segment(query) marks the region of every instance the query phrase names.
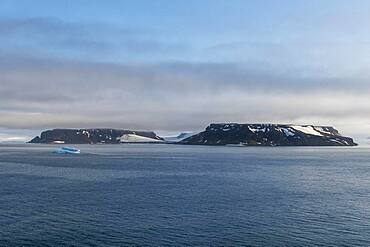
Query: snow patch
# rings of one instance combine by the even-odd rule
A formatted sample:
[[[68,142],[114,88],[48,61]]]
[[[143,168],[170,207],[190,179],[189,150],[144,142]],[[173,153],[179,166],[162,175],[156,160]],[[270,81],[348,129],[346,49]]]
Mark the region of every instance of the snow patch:
[[[265,132],[266,131],[266,127],[262,127],[258,128],[257,126],[257,128],[250,126],[248,126],[248,128],[251,132],[255,133],[256,132]]]
[[[317,126],[313,127],[318,131],[325,134],[329,135],[333,135],[333,133],[325,129],[327,128],[323,127],[315,127]]]
[[[155,139],[141,136],[134,134],[125,134],[120,137],[120,142],[123,143],[143,143],[160,142],[164,142],[161,140]]]
[[[295,136],[295,133],[290,130],[291,129],[285,128],[281,128],[281,129],[284,133],[286,136]]]
[[[62,140],[56,140],[51,143],[56,144],[63,144],[66,142]]]
[[[313,126],[291,126],[291,128],[292,128],[299,131],[304,133],[307,134],[317,136],[323,136],[322,134],[313,128]]]

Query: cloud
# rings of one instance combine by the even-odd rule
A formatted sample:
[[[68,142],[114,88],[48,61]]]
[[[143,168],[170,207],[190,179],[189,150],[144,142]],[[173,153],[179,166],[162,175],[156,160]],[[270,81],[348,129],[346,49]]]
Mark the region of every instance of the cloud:
[[[280,41],[272,38],[265,40],[256,38],[232,42],[208,41],[201,46],[194,37],[192,46],[171,39],[171,34],[164,34],[157,30],[118,27],[110,24],[88,23],[73,23],[51,18],[32,18],[28,19],[0,19],[0,129],[38,129],[62,127],[110,127],[169,131],[200,130],[211,122],[251,122],[335,125],[346,134],[365,135],[370,132],[369,67],[369,62],[363,54],[370,50],[370,46],[365,42],[329,40],[321,41],[297,39]]]
[[[31,131],[27,129],[26,130],[18,129],[6,129],[0,128],[0,143],[19,143],[17,142],[23,143],[30,140],[34,136],[38,134],[40,134],[35,131]]]
[[[137,58],[147,58],[146,55],[165,54],[175,54],[179,51],[183,51],[187,49],[187,45],[176,42],[172,42],[167,39],[163,39],[159,30],[141,28],[121,27],[112,24],[104,23],[77,23],[64,21],[53,17],[34,17],[36,18],[18,19],[0,19],[0,49],[4,51],[28,54],[44,57],[52,57],[74,59],[106,61],[120,59],[120,57],[128,56],[132,61],[135,56],[140,56]]]
[[[316,77],[301,77],[297,75],[285,76],[271,70],[257,69],[247,64],[193,63],[175,62],[170,63],[116,64],[110,63],[78,62],[74,61],[28,58],[16,58],[12,56],[11,62],[0,63],[0,128],[29,128],[38,129],[62,127],[107,127],[173,131],[190,130],[201,130],[211,122],[249,122],[319,124],[339,126],[347,134],[358,133],[358,128],[352,127],[361,124],[361,129],[367,131],[367,125],[370,121],[370,101],[368,97],[370,85],[365,83],[355,83],[358,78],[343,79]]]
[[[220,56],[224,61],[231,61],[246,62],[250,64],[255,64],[255,67],[265,67],[270,70],[279,71],[286,76],[290,74],[311,77],[322,77],[326,78],[331,77],[342,80],[351,77],[362,77],[362,79],[367,81],[370,76],[369,72],[370,68],[370,60],[367,56],[363,56],[364,53],[370,52],[370,39],[357,40],[323,39],[319,36],[314,38],[308,37],[276,39],[272,38],[268,39],[251,39],[216,44],[205,49],[207,54],[212,54],[209,59],[215,59]]]

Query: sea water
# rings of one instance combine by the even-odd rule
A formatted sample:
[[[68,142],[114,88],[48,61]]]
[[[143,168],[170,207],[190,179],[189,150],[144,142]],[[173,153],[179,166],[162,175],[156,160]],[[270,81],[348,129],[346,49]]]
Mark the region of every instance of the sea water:
[[[192,245],[197,246],[288,246],[347,245],[370,246],[370,148],[326,147],[219,147],[152,144],[94,145],[76,145],[81,151],[81,155],[69,155],[52,153],[59,146],[30,144],[26,145],[0,145],[0,246],[123,246],[127,245],[150,246]]]

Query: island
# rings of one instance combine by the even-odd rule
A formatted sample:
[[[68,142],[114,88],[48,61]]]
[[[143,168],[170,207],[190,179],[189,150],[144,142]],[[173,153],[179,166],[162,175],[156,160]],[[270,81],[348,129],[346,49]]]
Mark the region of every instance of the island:
[[[199,133],[183,133],[175,137],[161,137],[152,131],[138,131],[122,129],[107,129],[103,128],[87,129],[56,129],[43,131],[40,136],[34,138],[28,143],[61,144],[109,144],[132,143],[161,143],[191,145],[205,145],[220,146],[224,145],[241,146],[355,146],[357,145],[352,138],[341,135],[334,127],[328,126],[300,125],[278,124],[262,124],[212,123],[205,130]]]
[[[59,144],[108,144],[131,143],[165,143],[164,139],[158,136],[152,131],[138,131],[119,129],[114,129],[96,128],[94,129],[56,129],[43,131],[40,136],[38,136],[29,141],[29,143]]]
[[[355,146],[357,145],[352,138],[343,136],[334,128],[329,126],[297,125],[271,124],[249,124],[227,123],[221,124],[210,124],[205,131],[199,133],[180,141],[181,144],[196,145],[227,145],[250,146]]]

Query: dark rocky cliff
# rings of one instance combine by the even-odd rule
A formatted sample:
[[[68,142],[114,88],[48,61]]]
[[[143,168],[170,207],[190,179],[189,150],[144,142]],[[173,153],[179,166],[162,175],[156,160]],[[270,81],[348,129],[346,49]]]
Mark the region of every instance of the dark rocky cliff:
[[[180,144],[205,145],[225,145],[232,144],[250,146],[356,146],[352,138],[341,136],[337,130],[332,127],[324,126],[300,125],[258,124],[242,124],[230,123],[228,124],[212,124],[207,127],[206,130],[181,141]]]
[[[29,143],[54,143],[77,144],[94,144],[101,143],[112,144],[116,144],[120,143],[120,139],[122,135],[128,134],[132,134],[157,140],[164,140],[157,136],[154,132],[146,131],[136,131],[117,129],[54,129],[52,130],[43,131],[40,136],[33,138]]]

